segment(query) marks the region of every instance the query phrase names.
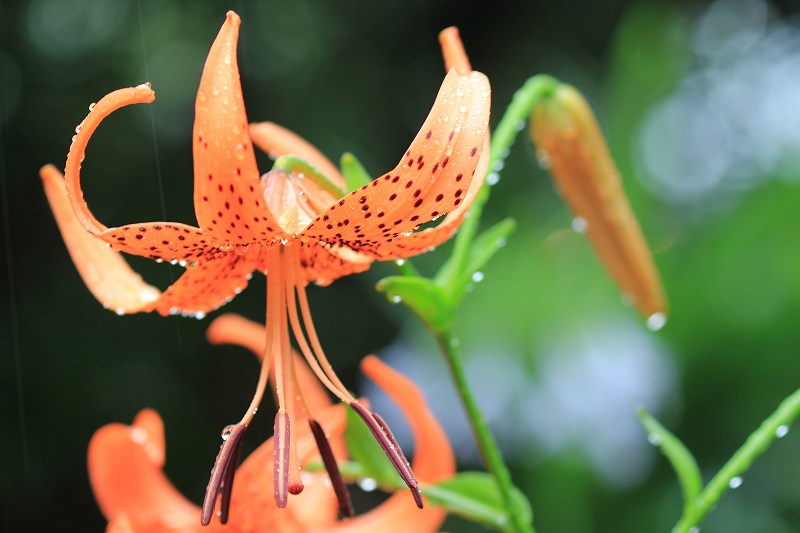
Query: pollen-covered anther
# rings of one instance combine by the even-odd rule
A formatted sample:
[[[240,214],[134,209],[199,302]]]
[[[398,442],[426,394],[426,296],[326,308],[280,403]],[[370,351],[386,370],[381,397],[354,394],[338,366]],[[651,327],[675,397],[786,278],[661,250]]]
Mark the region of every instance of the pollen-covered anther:
[[[214,509],[218,496],[221,496],[219,515],[221,523],[225,524],[228,520],[231,497],[235,472],[238,465],[241,450],[247,428],[245,424],[240,423],[228,426],[222,432],[223,441],[211,472],[211,476],[207,486],[202,507],[201,524],[205,526],[209,524],[214,513]]]
[[[355,400],[349,404],[367,425],[373,436],[381,447],[398,473],[409,488],[417,506],[421,509],[423,505],[419,484],[412,471],[406,458],[388,427],[380,416],[374,413],[368,411]]]

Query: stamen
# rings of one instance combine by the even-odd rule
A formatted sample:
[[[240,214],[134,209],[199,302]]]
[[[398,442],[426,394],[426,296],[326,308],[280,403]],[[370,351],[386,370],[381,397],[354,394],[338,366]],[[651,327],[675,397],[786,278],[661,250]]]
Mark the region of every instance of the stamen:
[[[289,458],[290,432],[290,427],[289,416],[282,408],[276,415],[274,425],[274,488],[276,505],[280,508],[285,508],[287,504],[288,494]]]
[[[282,273],[279,298],[277,315],[273,315],[272,320],[277,321],[277,337],[278,343],[276,347],[278,351],[275,358],[275,374],[276,390],[279,406],[279,411],[285,411],[290,429],[295,425],[295,397],[293,385],[292,355],[287,318],[286,285],[282,280],[288,278],[287,253],[283,253],[279,259],[280,263],[276,265]],[[287,485],[289,494],[298,494],[302,492],[303,486],[300,475],[300,469],[297,451],[297,444],[295,440],[290,438],[285,444],[288,449]]]
[[[330,444],[322,427],[316,420],[309,418],[309,423],[324,465],[331,481],[339,506],[339,510],[343,518],[350,518],[355,514],[349,492],[339,470],[338,465],[332,451]]]
[[[373,413],[369,412],[357,402],[351,402],[350,405],[366,424],[400,476],[412,492],[416,504],[419,508],[423,508],[423,503],[418,482],[412,472],[407,460],[397,444],[391,432],[387,432],[387,427],[383,421],[378,422],[379,417]]]
[[[327,373],[322,368],[318,359],[318,354],[314,353],[309,345],[299,321],[297,310],[297,301],[295,295],[295,289],[299,295],[302,285],[295,282],[290,276],[286,276],[286,287],[287,307],[289,319],[295,338],[301,351],[312,370],[317,377],[325,386],[329,390],[343,402],[348,403],[355,401],[355,399],[339,381],[333,373],[336,383],[329,378]],[[297,252],[294,246],[289,246],[286,250],[294,250],[294,252],[288,261],[297,261]],[[311,318],[305,322],[307,327]]]
[[[272,360],[272,356],[275,349],[273,345],[276,341],[275,329],[279,322],[273,321],[276,326],[270,327],[269,317],[278,316],[280,302],[283,298],[282,286],[283,282],[280,266],[280,247],[275,246],[267,251],[269,270],[267,278],[267,304],[266,308],[267,322],[265,348],[255,394],[249,406],[240,423],[247,425],[251,422],[263,397],[267,384]]]
[[[310,342],[319,361],[326,374],[336,386],[345,391],[348,389],[343,385],[334,371],[323,350],[317,334],[312,320],[307,298],[304,285],[298,283],[295,285],[305,328]],[[351,401],[355,400],[351,397]]]
[[[202,507],[201,524],[205,526],[211,522],[218,495],[222,494],[220,513],[220,520],[224,525],[228,519],[229,509],[235,471],[238,465],[239,458],[247,426],[241,423],[233,426],[228,426],[223,432],[223,442],[216,458],[206,490]]]

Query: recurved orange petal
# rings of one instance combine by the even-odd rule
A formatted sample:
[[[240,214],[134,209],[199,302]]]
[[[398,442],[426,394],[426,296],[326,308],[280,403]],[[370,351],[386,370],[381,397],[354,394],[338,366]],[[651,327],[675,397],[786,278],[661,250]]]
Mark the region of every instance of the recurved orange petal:
[[[382,388],[402,410],[408,421],[414,434],[415,448],[411,465],[420,483],[434,483],[451,477],[455,472],[455,461],[452,449],[444,431],[430,412],[424,398],[416,385],[403,375],[383,363],[376,356],[367,356],[361,363],[361,370]],[[384,533],[404,533],[410,531],[421,533],[436,532],[446,516],[446,511],[429,505],[419,510],[405,492],[397,492],[381,505],[369,512],[334,526],[324,531],[344,533],[370,533],[376,531]]]
[[[402,234],[410,235],[418,226],[448,213],[463,203],[477,168],[484,147],[490,111],[490,86],[485,76],[477,72],[460,74],[453,70],[446,77],[431,111],[417,136],[395,169],[342,199],[308,226],[301,235],[333,244],[339,244],[381,259],[403,258],[406,254],[391,244]]]
[[[208,312],[214,310],[230,301],[246,287],[251,274],[260,262],[261,246],[255,245],[244,251],[217,252],[215,256],[204,257],[197,265],[189,265],[183,275],[164,292],[154,308],[162,315],[175,314],[202,317]]]
[[[341,189],[346,190],[346,184],[337,167],[311,144],[295,133],[272,122],[252,123],[249,128],[251,138],[256,145],[274,159],[286,155],[294,155],[302,159],[318,170],[330,181]]]
[[[68,199],[63,176],[54,166],[48,165],[39,170],[50,206],[70,255],[81,277],[94,296],[106,307],[119,312],[135,312],[151,309],[161,294],[158,289],[144,282],[139,274],[135,273],[119,253],[109,248],[107,244],[90,233],[78,221]]]
[[[89,210],[80,187],[80,168],[90,138],[101,122],[115,110],[131,104],[152,102],[155,96],[148,83],[133,88],[123,89],[112,92],[93,105],[89,113],[79,127],[69,151],[65,171],[65,180],[66,190],[76,218],[85,229],[112,246],[116,250],[136,255],[168,261],[194,261],[211,246],[198,228],[174,222],[158,222],[127,225],[116,228],[108,228],[97,220]]]
[[[260,178],[249,133],[242,93],[236,54],[240,22],[239,16],[230,10],[225,21],[211,48],[203,72],[196,100],[193,137],[194,175],[195,185],[194,200],[197,219],[204,232],[217,243],[247,244],[257,241],[270,241],[280,237],[279,228],[266,206],[260,184]]]

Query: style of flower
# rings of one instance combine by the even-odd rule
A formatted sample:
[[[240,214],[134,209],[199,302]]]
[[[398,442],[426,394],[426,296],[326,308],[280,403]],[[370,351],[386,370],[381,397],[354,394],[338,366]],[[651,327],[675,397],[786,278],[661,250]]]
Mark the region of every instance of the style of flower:
[[[204,531],[225,531],[233,533],[267,532],[371,533],[432,532],[438,529],[445,517],[445,510],[436,507],[417,510],[406,494],[395,494],[376,508],[343,522],[337,522],[337,502],[331,491],[324,472],[307,472],[304,476],[307,486],[303,493],[290,501],[282,513],[270,498],[265,498],[263,488],[274,484],[271,457],[273,450],[272,438],[265,442],[246,459],[238,469],[237,482],[233,489],[230,523],[225,526],[215,523],[204,530],[197,520],[198,508],[185,499],[172,485],[163,473],[165,443],[162,420],[154,410],[142,410],[130,426],[117,423],[107,425],[97,431],[91,439],[88,454],[89,477],[97,502],[109,523],[107,531],[115,533],[154,533]],[[443,431],[428,409],[420,392],[410,380],[387,366],[374,356],[369,356],[361,362],[362,371],[379,385],[399,406],[409,421],[415,440],[415,453],[412,465],[422,483],[435,483],[449,478],[456,472],[452,449]],[[333,405],[309,368],[301,360],[295,366],[298,381],[306,391],[305,397],[320,422],[324,424],[339,459],[343,459],[342,433],[345,427],[345,414],[343,405]],[[263,327],[233,315],[222,315],[209,327],[209,337],[214,343],[229,342],[246,346],[263,357],[264,340]],[[301,423],[293,433],[301,462],[318,461],[311,428]]]
[[[460,62],[446,76],[434,104],[418,135],[394,169],[353,192],[346,193],[344,180],[324,156],[291,133],[271,124],[247,125],[236,57],[240,17],[230,11],[207,57],[197,96],[193,137],[195,209],[199,227],[172,222],[136,223],[108,229],[87,208],[80,185],[80,168],[89,139],[103,119],[117,109],[131,104],[152,102],[156,98],[149,84],[114,91],[97,102],[75,132],[62,178],[54,166],[43,167],[41,174],[51,205],[73,259],[90,290],[107,307],[121,314],[147,311],[200,317],[229,301],[244,288],[254,269],[267,274],[267,323],[263,362],[254,398],[240,422],[230,426],[213,469],[203,508],[202,523],[209,523],[219,497],[222,522],[227,520],[233,477],[243,436],[264,394],[270,367],[274,366],[278,411],[275,418],[274,459],[276,505],[284,508],[288,494],[302,491],[297,423],[300,416],[292,398],[306,394],[297,382],[289,330],[317,379],[340,400],[350,405],[362,418],[412,492],[417,506],[423,507],[418,484],[404,456],[382,419],[361,405],[339,380],[323,351],[311,318],[305,287],[311,281],[323,286],[342,276],[366,270],[373,261],[405,258],[431,249],[453,235],[482,183],[486,168],[490,90],[486,76],[470,70],[462,49]],[[163,293],[145,282],[118,256],[119,251],[186,266],[184,274]],[[306,163],[276,167],[259,179],[252,142],[273,156],[292,155]],[[444,216],[439,225],[418,231],[419,226]],[[75,212],[70,218],[67,205]]]

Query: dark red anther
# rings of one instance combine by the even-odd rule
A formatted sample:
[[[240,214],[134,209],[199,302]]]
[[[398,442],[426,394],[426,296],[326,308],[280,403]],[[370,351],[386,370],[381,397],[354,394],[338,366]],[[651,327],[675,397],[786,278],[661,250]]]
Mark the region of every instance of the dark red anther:
[[[338,465],[334,456],[329,442],[321,425],[315,419],[309,419],[309,423],[324,465],[331,481],[339,506],[339,510],[343,518],[350,518],[355,514],[349,492],[339,470]]]
[[[244,423],[227,427],[223,435],[224,441],[221,446],[212,469],[210,479],[206,489],[202,508],[201,523],[204,527],[209,524],[213,515],[217,499],[221,494],[220,519],[221,523],[225,524],[228,518],[235,471],[237,467],[243,442],[247,427]]]
[[[420,508],[424,508],[418,481],[416,480],[406,459],[393,437],[389,437],[388,427],[385,424],[378,421],[373,413],[369,412],[356,402],[351,402],[350,405],[367,425],[376,440],[381,447],[400,476],[412,492],[416,505]]]

